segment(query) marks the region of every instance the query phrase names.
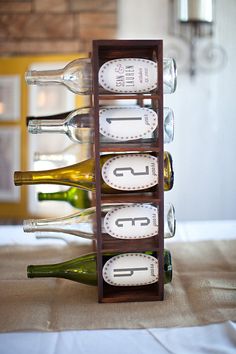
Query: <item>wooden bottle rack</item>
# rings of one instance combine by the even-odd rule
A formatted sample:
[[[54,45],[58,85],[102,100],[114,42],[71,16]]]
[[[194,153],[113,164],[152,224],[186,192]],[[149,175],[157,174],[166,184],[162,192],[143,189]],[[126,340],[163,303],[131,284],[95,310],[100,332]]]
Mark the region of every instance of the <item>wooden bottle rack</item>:
[[[163,272],[164,264],[164,259],[163,255],[164,247],[164,208],[163,139],[163,46],[161,40],[95,40],[93,43],[92,62],[93,80],[93,90],[92,103],[94,110],[94,118],[95,140],[94,147],[95,167],[96,189],[95,197],[96,211],[96,230],[97,236],[96,245],[98,277],[98,302],[105,302],[151,301],[159,300],[163,300],[164,294],[164,276]],[[101,193],[101,180],[100,153],[122,152],[121,153],[133,151],[143,152],[147,151],[158,157],[158,184],[152,192],[146,193],[142,192],[138,193],[131,193],[110,195]],[[149,99],[153,110],[158,111],[158,124],[156,136],[152,141],[143,143],[139,140],[122,143],[113,143],[105,144],[100,141],[99,126],[99,108],[104,102],[108,104],[112,101],[121,100],[127,100],[136,99],[141,107],[144,105],[144,100]],[[128,203],[151,203],[158,208],[158,234],[150,238],[134,240],[119,240],[101,232],[101,204],[110,203],[119,203],[123,204]],[[146,94],[116,94],[107,92],[99,87],[98,78],[99,69],[103,63],[109,60],[120,58],[136,58],[149,59],[158,62],[158,85],[156,89],[150,93]],[[159,278],[158,282],[150,285],[130,287],[111,286],[103,281],[102,274],[102,269],[106,258],[104,254],[110,252],[114,253],[135,252],[140,252],[142,251],[153,251],[158,259],[159,274]]]

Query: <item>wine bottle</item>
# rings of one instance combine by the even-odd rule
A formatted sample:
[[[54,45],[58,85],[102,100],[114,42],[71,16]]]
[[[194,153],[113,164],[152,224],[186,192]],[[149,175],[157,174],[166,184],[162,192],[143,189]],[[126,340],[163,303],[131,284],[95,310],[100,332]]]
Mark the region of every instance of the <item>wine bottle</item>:
[[[158,117],[156,112],[150,108],[134,106],[132,107],[121,107],[104,107],[99,110],[100,142],[113,143],[116,141],[127,141],[141,139],[145,141],[147,139],[149,140],[154,138],[154,131],[156,130],[158,123]],[[89,108],[81,108],[68,113],[62,118],[62,114],[37,119],[34,117],[28,117],[28,132],[33,134],[50,133],[55,133],[66,134],[73,142],[80,143],[93,143],[94,139],[93,116],[93,109]],[[169,108],[164,108],[164,143],[168,143],[173,140],[174,132],[174,118],[173,111]]]
[[[152,191],[154,187],[158,184],[158,158],[148,153],[128,153],[126,154],[112,154],[100,156],[101,180],[101,189],[103,193],[121,193],[143,191]],[[25,172],[17,171],[14,174],[14,181],[15,185],[48,184],[59,184],[72,186],[91,191],[95,191],[95,159],[90,159],[76,164],[56,169],[41,171],[29,171]],[[174,175],[172,164],[172,158],[169,152],[164,152],[164,190],[169,190],[173,187]]]
[[[65,166],[73,164],[90,158],[91,156],[91,145],[87,144],[80,144],[72,143],[72,144],[68,146],[64,149],[58,152],[43,153],[37,152],[34,153],[34,162],[41,161],[48,161],[52,162],[57,165],[61,166]]]
[[[74,187],[72,187],[65,191],[61,191],[50,193],[41,193],[43,192],[38,193],[38,200],[41,201],[65,201],[67,202],[74,207],[80,209],[86,209],[90,207],[91,206],[91,202],[87,191]]]
[[[98,74],[99,84],[105,91],[120,93],[144,93],[153,91],[157,86],[157,63],[151,60],[139,58],[121,58],[119,59],[109,60],[102,65]],[[76,94],[92,94],[92,69],[91,60],[88,58],[82,58],[69,62],[64,68],[56,70],[32,71],[28,71],[25,73],[25,77],[27,84],[32,85],[61,84],[66,86],[71,91]],[[171,58],[163,58],[163,85],[164,93],[173,93],[176,88],[176,80],[177,74],[175,61]]]
[[[143,203],[143,204],[108,205],[101,205],[101,232],[109,235],[115,238],[122,239],[137,239],[153,237],[158,234],[158,208],[152,205]],[[24,220],[23,226],[24,232],[50,232],[50,237],[53,238],[51,233],[55,233],[55,237],[58,237],[58,233],[68,234],[89,239],[96,239],[96,208],[92,207],[82,211],[63,217],[43,219],[32,219]],[[172,204],[166,204],[164,210],[165,228],[164,233],[164,237],[167,238],[173,237],[175,233],[175,226],[176,222],[175,217],[175,211]]]
[[[156,258],[155,252],[148,251],[146,252],[141,252],[117,254],[104,254],[104,260],[105,260],[102,272],[104,281],[114,286],[133,286],[146,285],[157,282],[159,277],[158,270],[158,257]],[[27,268],[27,275],[29,278],[48,277],[64,278],[88,285],[97,285],[97,258],[95,253],[87,254],[65,262],[56,264],[40,265],[29,265]],[[170,251],[165,249],[164,252],[164,283],[169,283],[172,279],[172,264]]]

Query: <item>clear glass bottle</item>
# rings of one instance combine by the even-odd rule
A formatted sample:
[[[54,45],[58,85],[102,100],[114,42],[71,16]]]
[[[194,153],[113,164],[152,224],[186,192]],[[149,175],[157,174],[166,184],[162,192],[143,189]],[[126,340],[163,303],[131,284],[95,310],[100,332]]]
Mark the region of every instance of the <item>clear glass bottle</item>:
[[[61,191],[50,193],[41,193],[43,192],[38,193],[38,200],[41,201],[63,201],[67,202],[72,206],[78,209],[86,209],[90,207],[91,205],[91,201],[88,194],[89,192],[86,191],[75,187],[72,187],[65,191]]]
[[[142,93],[153,91],[157,86],[157,63],[151,60],[139,58],[122,58],[111,60],[103,64],[99,71],[99,83],[102,88],[110,92],[127,93]],[[88,58],[83,58],[81,59],[77,59],[67,64],[64,68],[56,70],[32,71],[27,71],[25,74],[25,78],[28,85],[37,85],[60,84],[65,85],[71,92],[78,94],[92,94],[92,69],[91,60]],[[164,93],[172,93],[176,90],[177,73],[175,60],[171,58],[163,58],[163,76],[164,86],[163,84]]]
[[[33,70],[27,71],[25,74],[25,79],[28,85],[47,85],[62,84],[68,88],[71,91],[77,94],[81,94],[83,95],[91,93],[92,81],[92,75],[91,60],[88,58],[80,58],[69,63],[63,68],[55,70],[41,70],[43,71]]]
[[[127,204],[123,205],[101,205],[101,232],[119,239],[137,239],[153,237],[158,233],[158,208],[148,204]],[[54,234],[57,239],[59,233],[67,234],[88,239],[96,239],[96,208],[92,207],[82,211],[63,217],[43,219],[32,219],[24,220],[23,226],[24,232],[50,232],[50,238],[53,238],[52,233]],[[164,238],[170,238],[174,236],[176,223],[174,206],[171,204],[166,204],[164,210]]]
[[[158,158],[149,153],[128,153],[126,154],[116,154],[102,155],[100,158],[101,180],[101,187],[102,193],[121,193],[142,191],[152,191],[158,183]],[[67,185],[80,188],[86,190],[95,191],[95,159],[90,159],[73,165],[55,169],[43,171],[26,171],[28,172],[16,171],[14,174],[14,181],[15,185],[48,184],[56,184]],[[164,191],[170,190],[173,186],[174,180],[174,175],[171,156],[169,152],[164,152]]]
[[[150,108],[134,106],[132,107],[120,107],[102,107],[99,112],[100,126],[100,138],[101,142],[112,143],[119,141],[127,141],[141,139],[144,141],[152,139],[155,137],[155,133],[158,123],[158,117],[156,112]],[[36,119],[33,117],[28,117],[28,132],[33,134],[50,133],[55,133],[66,134],[73,142],[80,143],[94,143],[93,110],[90,108],[81,108],[68,113],[57,115]],[[172,141],[174,136],[174,116],[173,111],[169,108],[164,108],[164,143],[168,143]]]
[[[65,166],[74,164],[77,162],[85,160],[90,158],[91,156],[91,145],[89,144],[80,144],[72,143],[64,149],[58,152],[43,153],[37,152],[34,153],[34,162],[43,161],[52,162],[56,165]]]
[[[147,285],[158,281],[158,260],[154,252],[148,251],[146,252],[141,252],[118,254],[114,254],[110,253],[104,254],[105,263],[102,272],[104,281],[115,286],[128,286]],[[28,278],[50,277],[63,278],[78,282],[84,284],[97,286],[97,258],[95,253],[91,254],[87,254],[71,260],[57,264],[37,265],[29,265],[27,268],[27,274]],[[170,251],[165,249],[164,252],[164,284],[171,282],[172,278],[172,264]]]

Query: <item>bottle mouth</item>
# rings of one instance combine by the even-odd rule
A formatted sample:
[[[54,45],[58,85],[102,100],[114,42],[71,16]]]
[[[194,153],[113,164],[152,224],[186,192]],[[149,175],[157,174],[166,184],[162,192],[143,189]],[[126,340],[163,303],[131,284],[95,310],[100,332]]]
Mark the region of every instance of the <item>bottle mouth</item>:
[[[171,58],[172,59],[164,59],[163,66],[163,75],[164,83],[163,81],[164,91],[165,93],[170,94],[175,92],[177,85],[177,68],[175,59]]]
[[[168,177],[168,182],[165,182],[163,183],[168,185],[168,190],[171,190],[173,188],[174,182],[174,177],[173,162],[171,154],[167,152],[165,152],[164,165],[164,174],[166,173],[166,174]],[[166,170],[167,172],[165,172]]]
[[[26,125],[28,128],[29,122],[34,119],[36,118],[32,116],[28,116],[27,118],[26,116]]]
[[[35,84],[36,82],[35,76],[33,75],[35,75],[35,71],[31,70],[27,71],[25,73],[25,79],[26,83],[30,85],[31,84]]]
[[[24,220],[23,223],[23,231],[26,232],[31,232],[35,230],[35,221],[32,219],[28,219],[30,220]]]
[[[171,94],[172,92],[173,94],[176,90],[177,84],[177,67],[175,59],[171,59],[173,60],[172,70],[172,74],[174,78],[173,82],[173,86]]]
[[[165,252],[164,255],[164,269],[165,275],[168,281],[166,282],[171,282],[172,280],[173,275],[172,260],[171,253],[169,252]]]
[[[38,120],[34,119],[35,120],[29,120],[28,123],[28,127],[27,125],[28,131],[29,133],[33,134],[37,134],[41,132],[41,124],[39,123],[42,123]]]
[[[175,234],[176,230],[176,226],[175,211],[174,207],[171,203],[167,214],[167,222],[169,230],[169,233],[172,238]]]
[[[40,161],[40,153],[39,152],[35,152],[34,155],[34,160],[35,162]]]
[[[32,270],[33,266],[32,265],[28,265],[27,268],[27,277],[29,278],[33,278]]]
[[[14,174],[14,183],[17,187],[18,186],[29,184],[32,184],[33,180],[32,172],[31,171],[25,172],[19,171],[15,171]]]
[[[174,114],[172,109],[167,107],[165,107],[164,110],[164,143],[171,143],[174,139]]]
[[[14,183],[16,186],[20,186],[22,183],[22,173],[19,171],[15,171],[14,174]]]
[[[38,201],[42,201],[43,199],[43,194],[44,193],[40,192],[38,194]]]

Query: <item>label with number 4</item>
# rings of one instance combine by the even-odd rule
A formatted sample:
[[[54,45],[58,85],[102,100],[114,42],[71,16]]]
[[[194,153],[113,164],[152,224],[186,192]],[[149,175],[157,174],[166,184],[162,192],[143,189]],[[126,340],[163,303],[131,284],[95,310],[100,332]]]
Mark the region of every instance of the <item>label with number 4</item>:
[[[158,274],[158,260],[153,256],[140,253],[125,253],[113,257],[108,260],[105,264],[103,268],[103,279],[109,284],[115,286],[139,286],[151,284],[157,282],[159,277]]]
[[[104,220],[104,224],[105,232],[111,236],[116,238],[123,239],[136,239],[152,237],[158,233],[158,209],[152,205],[144,204],[134,204],[130,205],[118,206],[111,209],[105,216]]]
[[[158,164],[157,157],[151,155],[145,154],[126,154],[115,156],[107,160],[104,164],[102,168],[102,177],[105,183],[114,189],[128,191],[142,190],[150,188],[154,186],[158,183]]]

